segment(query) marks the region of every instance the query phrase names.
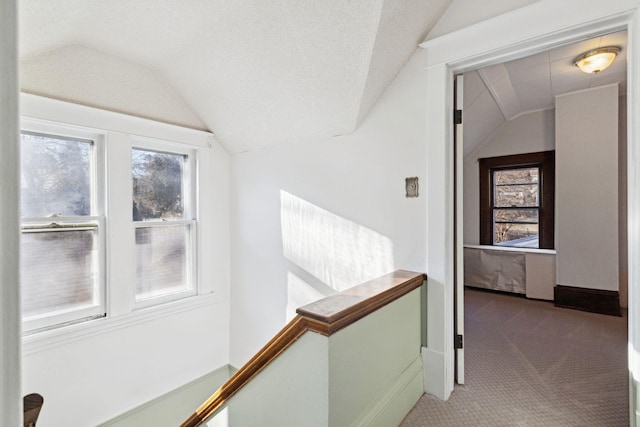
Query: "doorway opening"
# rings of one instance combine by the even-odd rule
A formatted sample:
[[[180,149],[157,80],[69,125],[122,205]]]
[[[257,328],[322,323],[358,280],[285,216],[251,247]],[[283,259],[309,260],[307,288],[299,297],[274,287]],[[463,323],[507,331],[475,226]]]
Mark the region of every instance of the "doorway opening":
[[[490,298],[469,289],[473,304],[458,304],[458,312],[453,316],[460,321],[461,306],[474,313],[465,322],[479,321],[477,310],[485,310],[485,316],[514,316],[501,325],[509,329],[508,323],[530,322],[532,336],[542,337],[541,332],[552,333],[558,309],[538,312],[530,320],[527,316],[527,303],[532,312],[543,301],[557,301],[557,285],[579,289],[598,289],[608,292],[624,310],[628,305],[627,258],[627,128],[626,59],[627,31],[619,30],[558,46],[543,52],[465,72],[463,79],[463,138],[457,145],[456,222],[456,263],[454,277],[465,281],[457,284],[457,298],[464,300],[462,286],[519,295],[526,299],[517,301],[518,311],[510,314],[508,308],[510,299],[500,295]],[[554,216],[552,239],[542,238],[544,199],[541,169],[528,163],[493,168],[489,182],[482,182],[481,163],[500,158],[543,152],[555,153],[555,207],[544,214]],[[585,51],[606,46],[620,47],[620,53],[610,68],[596,74],[584,74],[574,66],[573,60]],[[537,372],[547,388],[569,367],[573,356],[559,348],[555,355],[547,354],[549,366],[530,360],[525,365]],[[575,320],[577,329],[567,326],[562,339],[566,345],[579,346],[580,329],[588,322]],[[467,354],[467,367],[456,362],[458,383],[469,382],[475,361]],[[522,340],[522,328],[499,332],[513,344]],[[584,313],[567,311],[560,316],[579,319]],[[465,344],[473,342],[473,328],[466,328]],[[622,377],[627,377],[626,357],[622,357]],[[532,352],[530,358],[544,359],[540,352]],[[489,194],[489,207],[483,197],[483,190]],[[520,348],[518,353],[525,359],[530,356]],[[456,351],[464,363],[464,352]],[[608,319],[594,325],[606,326]],[[520,337],[510,334],[519,329]],[[628,406],[628,396],[621,402]],[[603,379],[612,375],[603,373]]]

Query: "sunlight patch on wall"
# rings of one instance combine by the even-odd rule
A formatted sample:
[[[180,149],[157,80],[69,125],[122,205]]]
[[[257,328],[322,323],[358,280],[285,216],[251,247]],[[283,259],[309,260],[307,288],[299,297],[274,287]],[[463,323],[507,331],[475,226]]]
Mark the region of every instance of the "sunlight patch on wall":
[[[281,224],[284,256],[336,291],[341,291],[390,272],[394,270],[393,244],[390,239],[357,223],[347,220],[282,190],[281,192]]]

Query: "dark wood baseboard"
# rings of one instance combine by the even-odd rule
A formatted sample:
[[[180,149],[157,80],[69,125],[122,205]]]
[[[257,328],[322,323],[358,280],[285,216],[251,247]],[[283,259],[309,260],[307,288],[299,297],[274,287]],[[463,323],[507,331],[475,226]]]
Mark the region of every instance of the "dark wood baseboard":
[[[559,307],[568,308],[597,313],[621,317],[621,313],[619,301],[619,293],[615,291],[599,290],[574,287],[561,285],[554,286],[554,304]]]

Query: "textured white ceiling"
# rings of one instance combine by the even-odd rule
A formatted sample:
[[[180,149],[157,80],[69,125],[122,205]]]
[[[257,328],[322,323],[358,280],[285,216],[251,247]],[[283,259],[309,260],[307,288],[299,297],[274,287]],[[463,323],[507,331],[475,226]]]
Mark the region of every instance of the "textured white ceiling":
[[[56,0],[26,0],[20,2],[21,52],[24,90],[49,96],[212,131],[231,153],[353,132],[452,0],[305,0],[243,1],[197,0],[177,2],[173,0]]]
[[[553,108],[555,96],[565,93],[619,82],[621,94],[626,91],[626,62],[627,35],[626,31],[618,32],[563,46],[544,52],[505,63],[495,65],[465,74],[464,88],[465,112],[464,154],[468,154],[489,137],[507,120],[511,120],[523,114],[534,111]],[[585,51],[604,46],[617,46],[622,49],[612,66],[597,74],[584,74],[573,64],[573,60]]]
[[[454,0],[428,36],[429,40],[474,24],[528,5],[536,2],[540,0]]]

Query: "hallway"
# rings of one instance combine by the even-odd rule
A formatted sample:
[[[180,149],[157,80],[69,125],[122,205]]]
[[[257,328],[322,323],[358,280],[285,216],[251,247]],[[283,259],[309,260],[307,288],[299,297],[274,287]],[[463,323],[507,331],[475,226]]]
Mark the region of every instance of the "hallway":
[[[509,295],[466,289],[465,294],[465,385],[457,387],[446,403],[425,394],[400,425],[407,426],[628,426],[627,316],[620,318],[553,307],[552,303],[526,299]]]

